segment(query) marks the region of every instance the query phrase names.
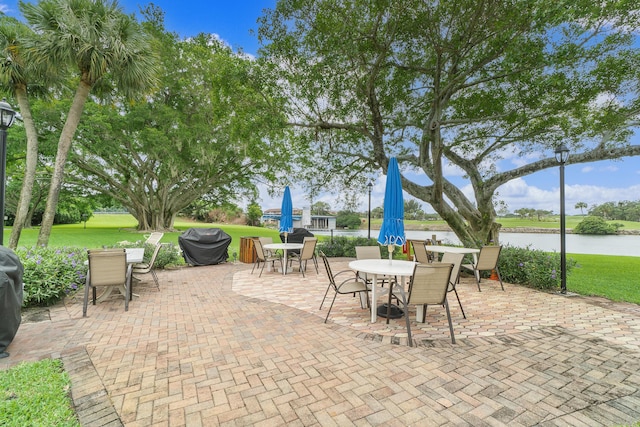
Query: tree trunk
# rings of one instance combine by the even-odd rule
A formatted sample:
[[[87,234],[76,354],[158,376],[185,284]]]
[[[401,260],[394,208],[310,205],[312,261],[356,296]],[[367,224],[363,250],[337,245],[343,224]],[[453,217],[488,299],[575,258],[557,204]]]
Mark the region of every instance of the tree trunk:
[[[79,123],[84,106],[90,92],[91,86],[81,80],[75,95],[66,121],[60,136],[54,169],[53,175],[51,181],[45,211],[43,216],[42,223],[37,242],[37,246],[47,246],[50,236],[53,224],[60,192],[64,179],[64,169],[74,136]]]
[[[27,138],[27,145],[25,174],[16,211],[16,215],[12,229],[9,242],[9,248],[16,249],[18,245],[22,229],[29,219],[30,222],[29,210],[36,173],[38,156],[38,138],[30,108],[30,104],[27,95],[26,88],[23,84],[15,87],[15,93],[23,120],[24,125]]]

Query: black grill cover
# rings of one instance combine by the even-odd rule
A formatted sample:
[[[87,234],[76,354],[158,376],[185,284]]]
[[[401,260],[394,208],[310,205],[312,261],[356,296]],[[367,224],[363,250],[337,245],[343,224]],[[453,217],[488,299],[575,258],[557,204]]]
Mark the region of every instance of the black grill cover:
[[[8,356],[5,351],[14,338],[21,323],[21,308],[23,301],[23,276],[24,268],[17,255],[10,249],[0,245],[0,358]]]
[[[294,228],[292,233],[288,233],[287,240],[288,243],[303,243],[305,237],[314,237],[314,234],[309,231],[308,229],[304,228]],[[301,250],[289,250],[287,254],[295,253],[299,254]],[[285,242],[285,237],[284,233],[280,233],[280,238],[283,243]]]
[[[222,230],[218,228],[191,228],[181,234],[178,238],[179,245],[183,253],[183,257],[187,263],[195,266],[208,265],[212,265],[226,262],[228,255],[228,247],[232,240],[230,236]]]

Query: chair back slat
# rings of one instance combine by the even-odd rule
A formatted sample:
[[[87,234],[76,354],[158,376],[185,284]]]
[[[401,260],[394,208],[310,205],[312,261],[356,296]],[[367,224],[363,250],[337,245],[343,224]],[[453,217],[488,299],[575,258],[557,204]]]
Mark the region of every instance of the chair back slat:
[[[444,304],[447,293],[453,264],[437,263],[431,263],[429,264],[416,264],[410,286],[408,304],[424,304],[431,305],[435,304],[440,305]]]
[[[315,248],[317,243],[317,238],[313,238],[305,237],[304,240],[303,247],[300,254],[300,259],[303,260],[307,260],[312,259],[315,252]]]
[[[156,245],[159,243],[162,238],[164,234],[163,232],[152,232],[148,238],[146,239],[145,244]]]
[[[425,241],[419,241],[413,240],[412,243],[415,259],[418,263],[425,264],[430,262],[430,260],[426,250]]]
[[[355,246],[356,256],[357,259],[380,259],[382,258],[379,246]],[[368,282],[372,281],[372,276],[366,273],[358,273],[359,277]]]
[[[158,255],[161,248],[163,244],[156,244],[156,245],[148,263],[138,263],[133,265],[133,268],[136,273],[146,273],[153,269]]]
[[[265,260],[266,262],[266,258],[261,238],[256,240],[254,240],[254,247],[256,251],[256,255],[259,260],[264,262]]]
[[[356,256],[357,259],[381,259],[381,254],[379,246],[355,246]]]
[[[328,260],[326,255],[321,251],[319,251],[319,254],[322,259],[330,282],[330,286],[334,288],[335,289],[337,288],[331,268]]]
[[[443,255],[440,261],[442,263],[449,264],[453,264],[452,270],[450,276],[450,282],[453,284],[457,283],[462,263],[464,258],[464,254],[447,252],[443,254]]]
[[[481,248],[476,269],[482,271],[495,269],[496,265],[497,265],[501,249],[501,246],[483,246]]]
[[[109,251],[111,250],[100,251],[89,251],[88,255],[90,276],[91,280],[91,286],[116,286],[124,284],[126,280],[127,271],[126,253],[124,249]]]
[[[152,267],[154,266],[155,262],[160,251],[163,245],[158,243],[156,246],[149,262],[149,266]]]

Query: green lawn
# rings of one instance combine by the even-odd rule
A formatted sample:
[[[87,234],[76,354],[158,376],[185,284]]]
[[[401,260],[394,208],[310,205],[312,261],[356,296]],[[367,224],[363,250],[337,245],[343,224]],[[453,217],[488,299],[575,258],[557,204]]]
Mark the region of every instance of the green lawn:
[[[577,261],[579,267],[573,269],[567,279],[567,291],[586,295],[601,296],[614,301],[623,301],[640,304],[640,288],[638,284],[638,272],[640,272],[640,257],[579,254],[568,254],[568,258],[572,258]]]
[[[70,380],[64,370],[60,360],[44,359],[44,360],[32,363],[23,363],[5,371],[0,371],[0,425],[7,427],[42,426],[71,427],[79,427],[80,425],[75,416],[69,397]]]
[[[57,225],[53,227],[49,245],[54,247],[75,246],[86,247],[87,249],[100,248],[104,245],[112,245],[118,242],[125,241],[134,242],[144,240],[146,235],[135,230],[137,222],[130,214],[98,214],[89,219],[86,223],[86,229],[84,224]],[[178,244],[178,237],[181,233],[190,228],[222,228],[232,239],[229,249],[229,254],[231,258],[234,252],[239,254],[239,249],[241,237],[246,236],[272,237],[279,240],[279,231],[260,227],[252,227],[241,225],[215,224],[198,223],[177,219],[174,226],[178,231],[165,233],[161,242]],[[35,227],[28,229],[23,229],[19,243],[19,247],[31,247],[36,244],[39,228]],[[11,229],[5,228],[5,242],[8,241]]]

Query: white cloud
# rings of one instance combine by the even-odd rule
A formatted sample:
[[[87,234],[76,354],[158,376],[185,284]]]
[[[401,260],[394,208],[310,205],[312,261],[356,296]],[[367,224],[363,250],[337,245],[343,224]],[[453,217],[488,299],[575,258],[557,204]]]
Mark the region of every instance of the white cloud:
[[[521,208],[529,208],[550,210],[557,214],[560,210],[559,190],[557,187],[550,190],[546,190],[533,186],[528,185],[524,179],[520,178],[509,182],[498,189],[499,199],[506,202],[511,212]],[[565,185],[565,210],[568,215],[581,214],[580,210],[574,207],[579,202],[584,202],[590,207],[612,201],[634,200],[640,192],[640,184],[627,187],[610,188],[593,185]]]
[[[581,169],[581,172],[586,173],[592,172],[594,169],[594,167],[590,166],[586,166]]]

